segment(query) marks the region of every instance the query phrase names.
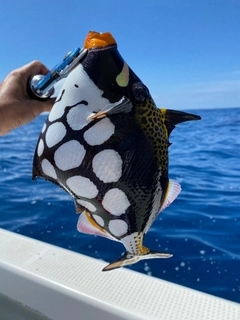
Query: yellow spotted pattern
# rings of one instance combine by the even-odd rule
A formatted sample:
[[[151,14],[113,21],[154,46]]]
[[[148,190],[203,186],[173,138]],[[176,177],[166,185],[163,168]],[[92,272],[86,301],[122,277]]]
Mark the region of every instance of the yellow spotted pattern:
[[[166,110],[164,109],[158,109],[155,104],[151,97],[145,101],[142,105],[137,105],[135,108],[135,117],[141,127],[150,141],[152,145],[154,157],[156,160],[158,166],[160,166],[162,171],[167,171],[168,167],[168,134],[166,126],[164,122],[165,118],[165,114]]]
[[[138,255],[138,256],[146,254],[150,252],[150,250],[142,245],[143,239],[143,234],[141,231],[140,233],[136,233],[134,236],[134,242],[130,244],[131,248],[132,248],[132,252],[136,255]]]

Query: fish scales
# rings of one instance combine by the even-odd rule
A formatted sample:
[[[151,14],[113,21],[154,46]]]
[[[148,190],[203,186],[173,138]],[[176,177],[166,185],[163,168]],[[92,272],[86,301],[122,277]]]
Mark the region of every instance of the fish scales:
[[[84,47],[87,51],[85,57],[68,76],[46,121],[39,138],[34,157],[33,166],[33,179],[39,176],[60,186],[73,197],[79,217],[77,227],[80,232],[102,236],[122,243],[126,249],[126,253],[119,259],[105,267],[104,271],[110,270],[134,263],[144,259],[171,257],[171,254],[153,251],[143,246],[144,237],[159,213],[165,209],[177,196],[181,189],[177,182],[168,178],[168,158],[169,136],[176,124],[184,121],[201,119],[200,117],[182,112],[157,108],[147,88],[123,59],[118,51],[116,42],[110,33],[89,32],[85,41]]]

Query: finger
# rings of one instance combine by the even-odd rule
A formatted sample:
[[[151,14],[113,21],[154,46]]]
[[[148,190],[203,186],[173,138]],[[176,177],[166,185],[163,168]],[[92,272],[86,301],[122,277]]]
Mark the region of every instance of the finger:
[[[56,100],[56,98],[51,98],[45,102],[43,108],[44,108],[44,112],[50,112]]]
[[[16,71],[20,73],[24,79],[25,82],[27,82],[29,78],[37,74],[42,74],[44,75],[48,73],[49,71],[49,69],[43,64],[39,61],[35,60],[28,64],[16,70]]]
[[[44,64],[37,60],[35,60],[26,65],[19,69],[24,69],[22,70],[28,73],[35,73],[33,74],[38,73],[45,74],[49,72],[50,71]]]
[[[50,112],[52,108],[52,107],[54,104],[56,99],[55,98],[51,98],[47,100],[42,102],[36,100],[36,103],[33,105],[32,106],[35,110],[35,114],[36,116],[41,113],[44,112]]]

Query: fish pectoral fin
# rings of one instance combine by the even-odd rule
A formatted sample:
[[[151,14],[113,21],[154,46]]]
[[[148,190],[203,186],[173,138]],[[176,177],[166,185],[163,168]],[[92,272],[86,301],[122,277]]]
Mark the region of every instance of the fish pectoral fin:
[[[169,206],[177,197],[181,191],[181,186],[177,181],[170,179],[169,179],[167,191],[165,196],[164,201],[160,209],[159,213],[161,212]]]
[[[140,255],[135,255],[128,252],[125,252],[125,254],[117,260],[111,263],[105,267],[102,271],[108,271],[128,265],[134,264],[141,260],[159,258],[168,258],[172,257],[172,254],[158,252],[145,248],[149,251],[147,253]]]
[[[107,238],[111,240],[118,241],[118,240],[113,237],[109,234],[102,228],[96,223],[87,210],[85,210],[80,214],[77,225],[77,230],[80,232],[88,234],[101,236]]]
[[[105,117],[108,115],[116,114],[121,113],[127,113],[131,111],[133,106],[131,102],[127,97],[123,96],[120,100],[114,103],[108,104],[100,111],[96,113],[91,114],[87,119],[91,121]]]

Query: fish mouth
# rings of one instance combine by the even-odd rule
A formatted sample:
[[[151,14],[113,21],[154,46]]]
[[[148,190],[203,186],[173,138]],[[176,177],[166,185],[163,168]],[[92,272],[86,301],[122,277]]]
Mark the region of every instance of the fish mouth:
[[[84,47],[84,49],[89,49],[94,48],[105,47],[113,45],[116,45],[116,42],[110,32],[101,33],[94,31],[90,31],[87,36],[85,40]]]

